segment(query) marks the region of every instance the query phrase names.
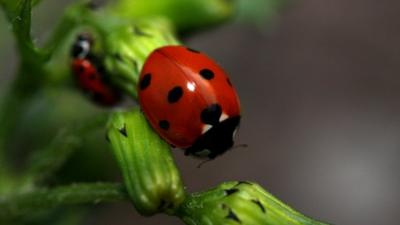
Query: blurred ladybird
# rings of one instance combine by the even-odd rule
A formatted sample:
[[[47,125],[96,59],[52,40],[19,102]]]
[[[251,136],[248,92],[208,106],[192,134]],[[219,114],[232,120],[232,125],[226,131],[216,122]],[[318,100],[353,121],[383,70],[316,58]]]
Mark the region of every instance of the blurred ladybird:
[[[86,93],[89,95],[92,100],[98,104],[106,106],[110,106],[114,105],[119,102],[120,98],[120,93],[113,87],[110,84],[106,79],[104,70],[98,58],[92,54],[93,38],[87,33],[79,34],[73,46],[71,52],[73,58],[72,67],[73,72],[77,81],[78,86]]]
[[[177,147],[186,149],[186,154],[203,157],[213,158],[224,153],[234,145],[233,140],[241,118],[239,100],[235,90],[223,69],[207,56],[195,50],[181,46],[167,46],[155,50],[147,59],[140,75],[138,88],[139,92],[139,101],[146,117],[154,129],[170,144]]]

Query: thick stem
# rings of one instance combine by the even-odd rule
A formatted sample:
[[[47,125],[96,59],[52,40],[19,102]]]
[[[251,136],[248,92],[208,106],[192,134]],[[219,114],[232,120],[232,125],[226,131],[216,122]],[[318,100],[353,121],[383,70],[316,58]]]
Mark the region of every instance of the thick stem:
[[[41,85],[42,73],[42,66],[46,59],[46,56],[35,47],[31,38],[31,0],[24,0],[22,1],[4,1],[0,2],[11,25],[16,42],[18,51],[20,58],[20,63],[18,72],[15,80],[5,96],[0,108],[0,179],[6,180],[12,178],[10,166],[6,163],[7,159],[6,151],[7,141],[14,131],[15,123],[20,117],[29,98],[35,94]],[[0,187],[0,191],[2,191],[3,187]],[[6,182],[0,182],[1,184]]]
[[[0,198],[0,223],[18,217],[34,212],[37,212],[41,210],[51,209],[63,206],[79,204],[96,204],[104,202],[108,202],[125,200],[129,199],[125,190],[121,184],[109,183],[89,183],[87,184],[73,184],[69,186],[58,187],[53,189],[41,189],[4,198]]]

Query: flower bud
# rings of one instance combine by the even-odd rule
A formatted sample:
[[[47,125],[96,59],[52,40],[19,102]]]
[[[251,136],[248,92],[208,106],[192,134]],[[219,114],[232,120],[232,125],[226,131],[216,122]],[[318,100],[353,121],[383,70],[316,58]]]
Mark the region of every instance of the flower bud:
[[[193,194],[187,198],[178,210],[177,215],[182,218],[185,223],[189,225],[218,225],[222,224],[226,225],[230,224],[235,225],[239,224],[244,225],[324,225],[324,223],[318,222],[312,219],[308,218],[292,209],[270,194],[257,184],[248,182],[228,182],[222,184],[215,188],[205,192]]]
[[[191,32],[220,24],[232,18],[236,10],[236,2],[232,0],[154,0],[134,0],[136,1],[128,0],[120,0],[112,3],[109,8],[111,12],[113,12],[119,16],[132,20],[136,20],[140,18],[150,18],[155,16],[161,16],[170,20],[180,33],[185,32]]]
[[[135,98],[137,97],[137,84],[139,75],[142,67],[145,61],[152,51],[162,46],[169,45],[175,45],[179,44],[174,35],[173,29],[166,20],[159,19],[147,20],[133,24],[124,24],[121,26],[114,27],[112,31],[103,37],[104,39],[104,55],[105,65],[110,81],[121,89],[127,94]]]
[[[143,215],[151,215],[160,212],[171,213],[183,201],[186,195],[180,176],[170,152],[169,145],[162,140],[152,129],[148,124],[145,118],[139,110],[135,110],[132,112],[119,112],[114,114],[110,120],[108,126],[108,138],[111,144],[113,152],[122,171],[123,179],[129,195],[137,211]]]

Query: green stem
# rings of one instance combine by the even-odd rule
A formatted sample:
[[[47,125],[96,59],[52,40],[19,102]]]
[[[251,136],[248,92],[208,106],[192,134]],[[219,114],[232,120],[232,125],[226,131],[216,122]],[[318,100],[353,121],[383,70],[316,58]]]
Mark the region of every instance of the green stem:
[[[15,126],[16,122],[21,116],[24,111],[24,107],[29,99],[29,96],[33,94],[32,92],[24,92],[22,85],[23,82],[19,74],[17,78],[13,83],[7,93],[6,93],[0,106],[0,165],[0,194],[3,190],[2,187],[7,184],[6,180],[13,178],[12,169],[7,160],[7,140],[9,140],[15,130]]]
[[[58,187],[51,189],[44,189],[36,190],[26,193],[18,194],[0,199],[0,223],[11,219],[42,210],[50,209],[63,206],[79,204],[96,204],[104,202],[120,201],[129,199],[125,190],[121,184],[109,183],[88,183],[86,184],[74,184],[67,186]]]
[[[41,85],[42,73],[43,71],[41,67],[46,59],[46,55],[41,53],[34,45],[30,35],[31,15],[31,0],[22,0],[20,1],[1,1],[0,4],[3,8],[11,25],[20,58],[20,65],[14,81],[5,96],[4,100],[0,106],[0,164],[1,170],[0,175],[0,179],[7,179],[13,177],[11,174],[11,169],[7,162],[6,147],[8,141],[13,133],[15,127],[15,123],[20,117],[28,100],[35,94]],[[2,187],[0,187],[0,191],[2,191]]]

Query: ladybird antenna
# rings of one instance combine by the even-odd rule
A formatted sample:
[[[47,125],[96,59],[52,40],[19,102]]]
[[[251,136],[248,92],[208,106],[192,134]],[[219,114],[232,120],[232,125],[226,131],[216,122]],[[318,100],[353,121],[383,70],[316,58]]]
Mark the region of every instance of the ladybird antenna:
[[[250,147],[246,144],[239,144],[234,146],[233,145],[232,149],[241,148],[246,148]]]
[[[205,164],[213,160],[214,159],[209,158],[209,159],[204,160],[197,165],[197,168],[200,168]]]

